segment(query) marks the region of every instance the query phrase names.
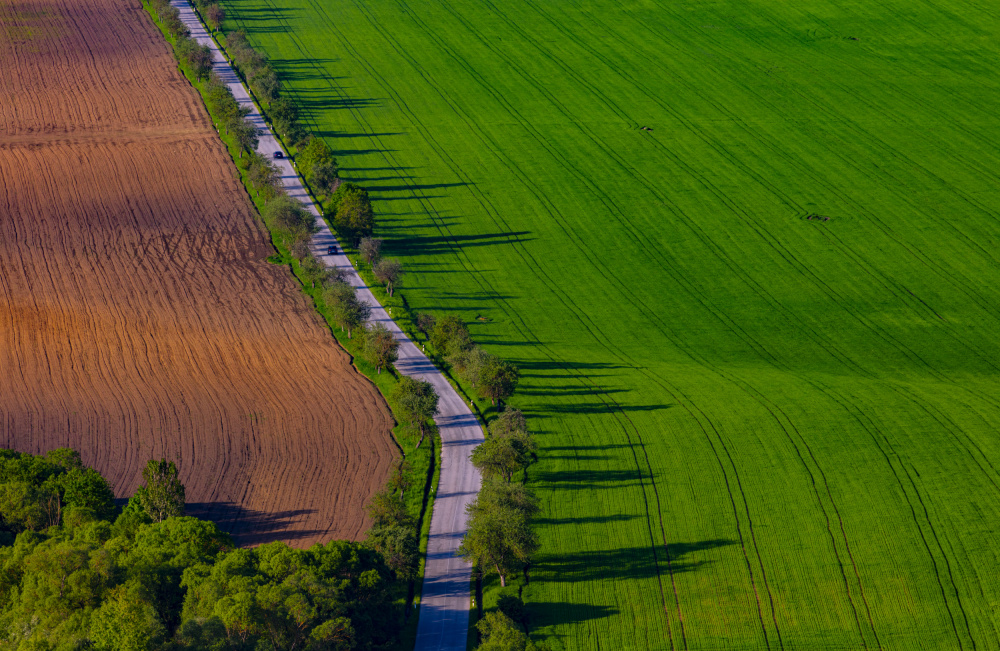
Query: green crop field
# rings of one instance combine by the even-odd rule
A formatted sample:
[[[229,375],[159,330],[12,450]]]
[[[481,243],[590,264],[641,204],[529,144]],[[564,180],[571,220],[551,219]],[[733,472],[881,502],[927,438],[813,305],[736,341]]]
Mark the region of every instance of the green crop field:
[[[401,291],[415,310],[463,315],[486,348],[518,363],[525,375],[513,403],[529,415],[542,449],[528,480],[542,500],[541,551],[524,592],[532,635],[560,649],[1000,649],[1000,248],[1000,14],[990,2],[948,0],[852,0],[655,2],[639,0],[421,0],[225,0],[228,29],[243,28],[275,64],[308,124],[336,149],[344,177],[371,189],[387,247],[409,270]]]

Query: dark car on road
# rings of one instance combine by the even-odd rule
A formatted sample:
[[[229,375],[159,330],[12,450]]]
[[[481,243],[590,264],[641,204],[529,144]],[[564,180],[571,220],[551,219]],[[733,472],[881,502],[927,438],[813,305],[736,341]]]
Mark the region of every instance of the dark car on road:
[[[327,255],[333,255],[337,253],[337,250],[336,245],[329,245],[327,248]]]
[[[273,152],[273,158],[276,159],[283,159],[284,155],[282,151],[278,150]]]

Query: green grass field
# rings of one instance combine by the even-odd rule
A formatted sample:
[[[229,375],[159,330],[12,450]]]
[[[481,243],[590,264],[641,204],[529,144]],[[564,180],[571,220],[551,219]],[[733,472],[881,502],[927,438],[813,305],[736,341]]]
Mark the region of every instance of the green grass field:
[[[525,590],[533,636],[565,649],[1000,649],[1000,470],[1000,249],[999,13],[988,3],[951,0],[655,3],[639,1],[351,0],[226,0],[228,30],[242,27],[275,64],[312,128],[337,150],[343,176],[371,189],[388,247],[409,269],[402,292],[415,310],[461,314],[488,349],[518,362],[525,374],[514,404],[529,415],[543,449],[528,477],[543,502],[542,551]]]

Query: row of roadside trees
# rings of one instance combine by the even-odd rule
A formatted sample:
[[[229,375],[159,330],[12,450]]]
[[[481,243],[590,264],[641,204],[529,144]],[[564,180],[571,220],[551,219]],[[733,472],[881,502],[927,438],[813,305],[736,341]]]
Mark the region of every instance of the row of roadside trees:
[[[459,553],[485,572],[496,572],[505,587],[512,572],[526,571],[539,544],[530,522],[539,512],[538,500],[516,477],[533,461],[537,447],[520,410],[504,409],[504,403],[515,391],[521,375],[515,365],[484,350],[473,341],[467,326],[457,315],[438,319],[426,314],[418,315],[418,327],[455,373],[483,399],[490,399],[500,414],[488,425],[486,440],[473,451],[472,462],[485,476],[482,490],[469,508],[469,525]],[[315,217],[301,204],[283,194],[277,169],[269,160],[255,152],[260,132],[246,119],[249,111],[239,106],[226,85],[211,70],[210,52],[190,39],[174,8],[164,0],[149,0],[160,20],[175,39],[175,54],[199,80],[206,79],[206,98],[219,130],[232,135],[240,150],[238,161],[266,206],[262,213],[270,228],[278,230],[299,262],[304,282],[319,290],[334,322],[353,339],[359,339],[360,352],[378,371],[392,366],[398,356],[398,341],[382,323],[368,325],[371,308],[359,298],[342,270],[330,269],[312,255],[308,244],[316,230]],[[277,132],[296,145],[298,169],[324,201],[324,210],[339,233],[356,247],[391,297],[402,278],[401,262],[381,256],[382,241],[372,236],[376,224],[368,192],[356,184],[340,182],[336,158],[324,141],[309,134],[298,124],[295,106],[281,95],[281,84],[271,64],[250,46],[243,31],[227,34],[226,43],[231,58],[260,101],[264,102]],[[396,576],[410,581],[416,574],[419,560],[417,523],[407,514],[403,499],[408,486],[407,462],[403,459],[391,475],[388,485],[373,498],[368,507],[373,524],[366,543],[379,552]],[[523,624],[523,604],[506,596],[499,610],[480,620],[481,649],[529,649],[535,647],[517,624]],[[438,397],[429,383],[402,376],[391,396],[401,418],[420,431],[419,447],[423,442],[429,423],[437,409]],[[201,0],[196,4],[210,26],[217,31],[225,15],[219,6]],[[159,472],[169,475],[170,468],[160,467]]]

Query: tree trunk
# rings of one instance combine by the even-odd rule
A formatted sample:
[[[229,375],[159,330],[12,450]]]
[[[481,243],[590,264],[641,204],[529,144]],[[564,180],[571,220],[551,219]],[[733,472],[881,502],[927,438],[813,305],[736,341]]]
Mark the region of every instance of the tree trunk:
[[[498,564],[495,564],[495,567],[500,577],[501,583],[501,588],[506,587],[506,582],[504,574],[500,571]]]

